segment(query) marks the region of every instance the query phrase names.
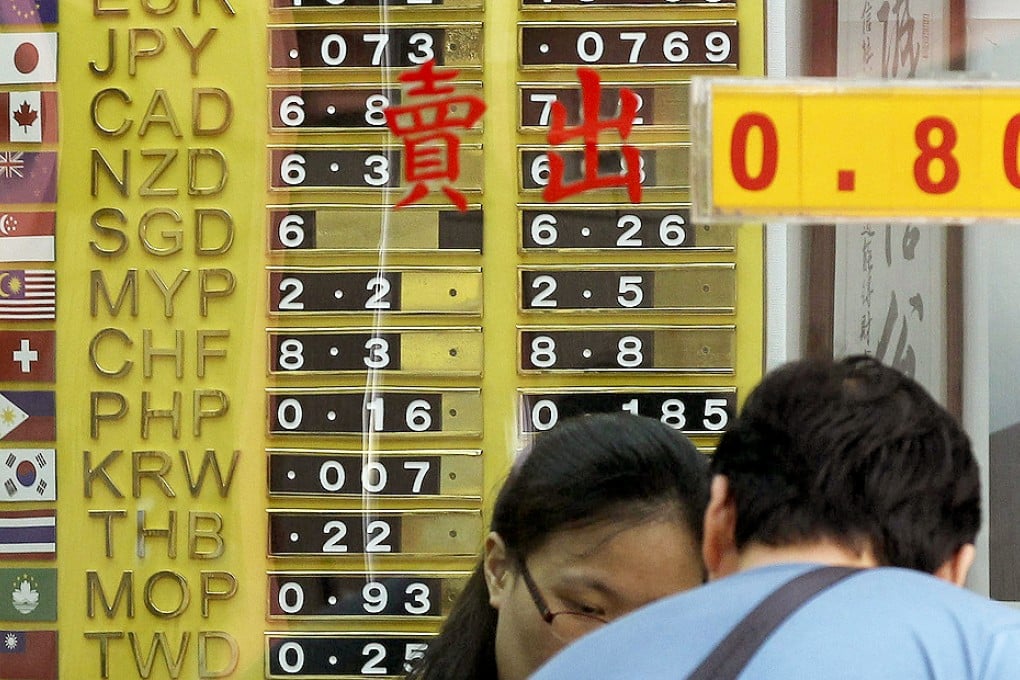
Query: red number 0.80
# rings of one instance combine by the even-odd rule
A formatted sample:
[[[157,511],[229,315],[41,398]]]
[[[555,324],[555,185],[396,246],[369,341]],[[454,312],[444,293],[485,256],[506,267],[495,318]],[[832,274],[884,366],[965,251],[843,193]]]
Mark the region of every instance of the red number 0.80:
[[[747,191],[760,191],[769,187],[775,179],[778,165],[778,134],[774,121],[764,113],[752,112],[740,116],[735,123],[730,140],[730,158],[732,175],[739,186]],[[915,127],[914,136],[915,145],[920,152],[913,164],[914,179],[919,189],[928,194],[946,194],[957,187],[961,174],[959,162],[952,153],[958,141],[957,131],[951,120],[940,115],[923,118]],[[1014,187],[1020,190],[1020,170],[1018,148],[1020,144],[1020,113],[1008,120],[1004,133],[1002,162],[1006,179]],[[747,167],[749,138],[755,129],[761,135],[761,166],[754,175]],[[937,163],[936,168],[941,167],[940,179],[933,179],[932,166]]]

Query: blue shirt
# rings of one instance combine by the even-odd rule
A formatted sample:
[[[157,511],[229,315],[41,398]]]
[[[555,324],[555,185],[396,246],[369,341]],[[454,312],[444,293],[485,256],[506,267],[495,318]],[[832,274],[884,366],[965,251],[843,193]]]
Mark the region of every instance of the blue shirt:
[[[1020,680],[1020,612],[925,574],[904,569],[880,568],[857,573],[809,600],[770,636],[739,677],[743,680],[914,680]],[[571,644],[535,674],[532,680],[683,680],[751,609],[782,584],[816,565],[782,564],[745,571],[647,606]]]

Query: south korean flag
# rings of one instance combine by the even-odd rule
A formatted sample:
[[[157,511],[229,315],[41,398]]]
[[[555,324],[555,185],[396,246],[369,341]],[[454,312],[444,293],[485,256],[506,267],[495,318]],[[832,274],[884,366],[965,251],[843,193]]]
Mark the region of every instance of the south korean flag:
[[[55,449],[0,449],[0,498],[0,502],[39,501],[56,501],[56,480]]]

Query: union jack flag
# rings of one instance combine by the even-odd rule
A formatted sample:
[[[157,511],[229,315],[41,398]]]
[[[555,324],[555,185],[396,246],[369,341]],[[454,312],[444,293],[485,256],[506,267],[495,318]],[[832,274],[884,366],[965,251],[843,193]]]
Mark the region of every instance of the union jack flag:
[[[25,163],[23,157],[23,152],[0,152],[0,177],[12,178],[16,177],[20,178],[24,176],[22,172]]]

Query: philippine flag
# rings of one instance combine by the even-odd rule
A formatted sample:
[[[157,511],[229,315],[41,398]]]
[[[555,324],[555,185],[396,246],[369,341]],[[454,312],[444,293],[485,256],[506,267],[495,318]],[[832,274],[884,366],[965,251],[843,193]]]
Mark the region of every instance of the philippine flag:
[[[54,391],[20,391],[6,390],[0,392],[0,439],[12,442],[51,442],[56,440],[55,401]]]
[[[56,469],[54,449],[0,449],[0,501],[16,502],[21,501],[56,501]]]
[[[0,630],[0,680],[57,680],[58,656],[57,631],[49,630],[17,631]]]

